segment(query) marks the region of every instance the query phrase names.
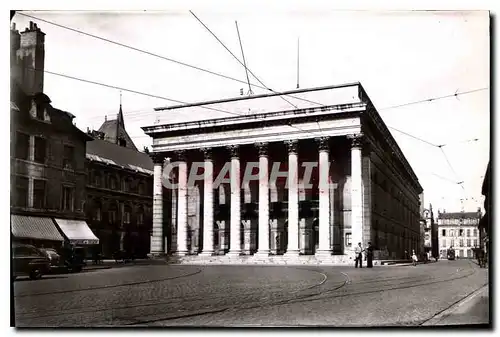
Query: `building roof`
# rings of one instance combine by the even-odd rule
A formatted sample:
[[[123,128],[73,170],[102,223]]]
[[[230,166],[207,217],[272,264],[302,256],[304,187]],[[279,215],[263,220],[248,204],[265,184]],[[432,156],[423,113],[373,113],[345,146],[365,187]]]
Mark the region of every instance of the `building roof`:
[[[153,174],[153,162],[149,155],[147,154],[128,147],[118,146],[120,145],[101,139],[95,139],[92,141],[87,142],[86,153],[86,158],[90,160],[125,168],[148,174]]]
[[[438,219],[474,219],[479,218],[481,217],[480,213],[476,212],[451,212],[449,213],[439,213],[438,215]]]
[[[101,126],[98,131],[105,134],[104,140],[115,144],[119,144],[119,140],[122,139],[126,142],[125,146],[131,149],[137,150],[137,149],[133,142],[131,138],[128,134],[125,128],[123,115],[121,103],[120,105],[119,111],[117,115],[117,119],[110,120],[106,120]]]

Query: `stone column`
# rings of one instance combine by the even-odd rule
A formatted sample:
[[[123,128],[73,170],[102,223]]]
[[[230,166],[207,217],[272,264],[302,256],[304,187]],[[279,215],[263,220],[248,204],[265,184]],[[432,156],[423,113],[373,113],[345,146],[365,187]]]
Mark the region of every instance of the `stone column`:
[[[269,237],[270,233],[269,224],[269,173],[268,152],[267,143],[259,143],[257,145],[259,152],[259,191],[258,214],[259,217],[258,222],[258,250],[256,255],[264,256],[268,256],[270,252],[270,246]]]
[[[362,179],[362,157],[361,153],[362,147],[362,134],[356,134],[348,137],[351,139],[351,215],[352,246],[353,251],[360,241],[365,249],[365,244],[363,241],[363,202]]]
[[[285,256],[299,256],[299,211],[298,188],[298,140],[291,140],[286,142],[288,150],[288,224],[288,243]]]
[[[319,194],[319,231],[318,229],[319,241],[318,248],[316,255],[332,255],[332,249],[330,243],[330,199],[329,164],[329,150],[328,137],[322,137],[317,139],[316,139],[319,149],[319,180],[318,184]]]
[[[187,160],[185,151],[181,150],[176,152],[177,157],[179,162],[178,169],[178,205],[177,212],[178,226],[177,231],[178,239],[177,244],[178,246],[177,253],[180,257],[188,254],[187,243],[187,225],[188,221],[187,214],[187,190],[188,192],[187,183]]]
[[[232,256],[239,256],[241,253],[240,232],[241,220],[241,199],[240,162],[238,154],[239,147],[235,145],[228,147],[231,153],[231,169],[230,176],[231,194],[230,201],[231,205],[230,212],[230,248],[227,255]]]
[[[203,233],[203,248],[202,255],[210,256],[214,254],[214,222],[213,187],[213,169],[212,150],[208,148],[203,149],[204,157],[204,193],[203,200],[204,204]]]
[[[164,247],[163,220],[163,186],[162,181],[164,156],[158,153],[153,153],[151,156],[154,162],[153,193],[153,215],[152,234],[150,238],[150,255],[160,255],[167,251],[167,246]]]

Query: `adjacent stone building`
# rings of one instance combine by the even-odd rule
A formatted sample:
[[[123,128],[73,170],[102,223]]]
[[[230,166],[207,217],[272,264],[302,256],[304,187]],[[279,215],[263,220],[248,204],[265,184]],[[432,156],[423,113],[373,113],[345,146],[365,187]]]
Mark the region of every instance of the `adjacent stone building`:
[[[11,100],[10,104],[11,120],[11,231],[14,241],[54,247],[60,247],[64,241],[80,245],[89,245],[97,243],[97,239],[90,230],[85,221],[84,207],[85,199],[85,160],[86,142],[92,139],[73,125],[73,114],[52,107],[50,98],[43,93],[44,47],[45,34],[31,21],[29,27],[21,33],[13,27],[11,31]]]
[[[447,258],[446,250],[450,248],[455,249],[456,257],[461,258],[474,258],[473,248],[479,248],[481,243],[478,227],[481,217],[481,211],[479,208],[477,212],[438,212],[438,234],[440,258]]]
[[[87,200],[86,214],[89,224],[100,240],[100,249],[103,256],[109,258],[119,250],[133,252],[138,257],[146,257],[150,249],[150,237],[152,225],[152,211],[153,163],[148,154],[138,151],[126,130],[121,103],[116,119],[104,121],[98,131],[88,131],[93,140],[87,143],[86,162],[87,178],[86,182]]]
[[[353,250],[359,241],[365,246],[370,242],[376,247],[376,258],[402,258],[406,251],[417,250],[420,244],[420,211],[419,197],[422,187],[402,152],[360,84],[351,84],[290,91],[282,94],[268,94],[192,104],[158,109],[190,117],[184,122],[142,127],[153,139],[154,181],[153,224],[151,247],[152,255],[170,253],[182,256],[181,260],[187,262],[212,261],[215,255],[222,255],[216,259],[228,262],[243,259],[257,263],[302,259],[306,263],[351,263],[354,257]],[[278,162],[277,170],[290,178],[287,187],[284,179],[269,180]],[[242,181],[245,170],[258,171],[258,178],[249,182]],[[190,178],[201,170],[206,175],[189,185]],[[214,182],[222,170],[227,179],[221,184]],[[177,183],[178,187],[164,190],[169,182]],[[166,213],[163,205],[165,200],[171,204]],[[213,118],[200,120],[209,111]],[[166,158],[173,164],[163,166]],[[308,162],[317,164],[309,168]],[[306,178],[308,168],[311,179]]]

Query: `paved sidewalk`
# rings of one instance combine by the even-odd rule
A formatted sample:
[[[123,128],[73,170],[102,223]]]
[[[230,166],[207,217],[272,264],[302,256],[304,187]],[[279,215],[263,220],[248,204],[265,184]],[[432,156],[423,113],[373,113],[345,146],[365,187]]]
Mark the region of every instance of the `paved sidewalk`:
[[[489,289],[488,285],[485,285],[468,296],[467,297],[424,324],[425,325],[435,326],[440,325],[488,324],[490,323],[489,300]]]
[[[85,270],[110,269],[110,268],[123,267],[138,265],[148,265],[167,264],[167,260],[157,259],[136,259],[136,260],[124,263],[120,261],[118,262],[112,259],[101,260],[102,262],[98,264],[94,264],[92,260],[87,260],[87,265],[82,269]]]

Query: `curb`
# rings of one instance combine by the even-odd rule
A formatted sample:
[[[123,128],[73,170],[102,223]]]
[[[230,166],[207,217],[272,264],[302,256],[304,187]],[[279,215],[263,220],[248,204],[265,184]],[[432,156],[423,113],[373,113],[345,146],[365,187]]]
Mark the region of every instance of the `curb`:
[[[469,294],[457,302],[456,302],[446,309],[430,319],[421,324],[423,326],[431,326],[436,325],[447,317],[453,314],[458,308],[467,303],[471,301],[480,294],[486,290],[488,290],[488,283],[479,288]]]

